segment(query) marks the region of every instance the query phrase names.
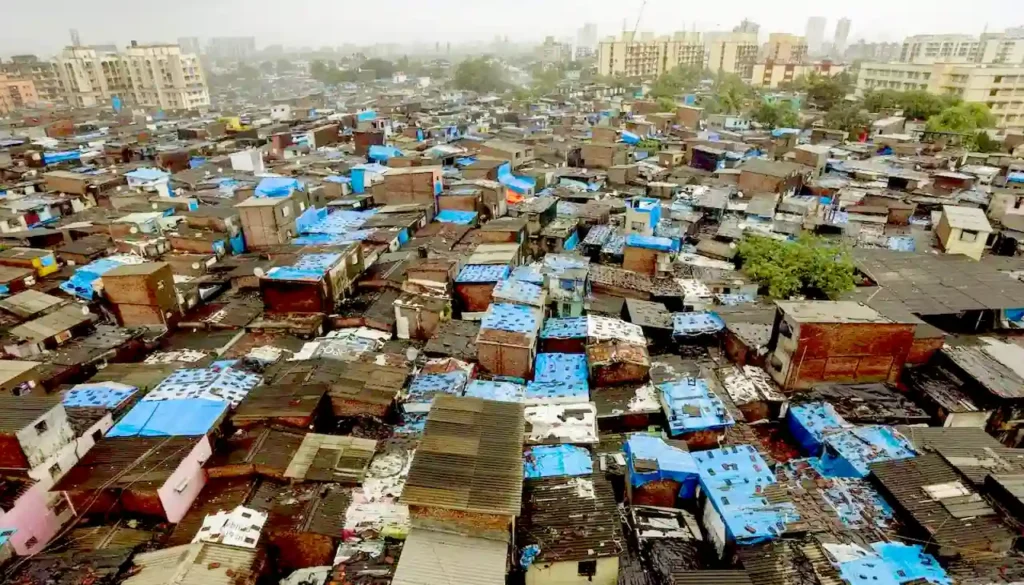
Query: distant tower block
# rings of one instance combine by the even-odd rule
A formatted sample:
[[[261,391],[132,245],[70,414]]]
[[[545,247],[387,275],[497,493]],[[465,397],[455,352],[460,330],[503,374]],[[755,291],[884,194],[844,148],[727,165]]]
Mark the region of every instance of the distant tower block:
[[[81,46],[79,31],[76,29],[70,29],[71,43],[73,47],[77,47]]]

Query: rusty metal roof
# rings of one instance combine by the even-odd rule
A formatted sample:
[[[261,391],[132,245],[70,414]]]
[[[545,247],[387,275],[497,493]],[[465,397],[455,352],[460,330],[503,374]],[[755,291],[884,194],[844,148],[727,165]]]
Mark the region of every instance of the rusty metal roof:
[[[47,395],[37,391],[37,392],[27,396],[0,395],[0,433],[13,433],[21,430],[55,408],[61,407],[62,399],[60,395]]]
[[[260,386],[253,388],[238,406],[231,418],[237,424],[273,419],[312,417],[322,403],[327,392],[327,386],[319,384],[306,384],[300,385],[288,384]]]
[[[9,568],[4,572],[5,583],[24,585],[109,585],[117,582],[117,577],[129,564],[132,554],[132,548],[111,548],[92,551],[78,551],[55,554],[42,554],[27,558],[13,573],[13,568]]]
[[[307,433],[284,473],[285,477],[298,480],[340,482],[358,484],[362,481],[376,448],[376,441],[354,437]]]
[[[881,486],[883,492],[899,511],[913,521],[923,539],[927,539],[939,547],[939,556],[980,555],[1006,551],[1013,543],[1015,536],[996,515],[979,513],[976,517],[962,515],[950,500],[932,498],[924,487],[960,483],[960,475],[937,454],[926,454],[914,458],[877,463],[869,465],[873,479]],[[967,489],[972,495],[973,490]]]
[[[621,531],[621,522],[610,481],[600,472],[590,476],[574,477],[559,477],[527,480],[524,485],[523,511],[516,525],[518,536],[516,545],[520,547],[536,545],[541,549],[536,562],[578,561],[618,556],[625,546]]]
[[[401,500],[408,505],[433,506],[457,510],[515,516],[520,514],[523,482],[522,453],[525,424],[522,404],[491,401],[473,398],[437,396],[428,415],[421,444],[416,452]]]
[[[184,516],[175,526],[166,544],[170,546],[189,544],[202,525],[206,516],[221,511],[227,511],[244,504],[256,487],[257,479],[252,477],[228,477],[226,478],[210,478],[204,486],[199,495]]]
[[[737,552],[742,566],[748,574],[753,585],[840,585],[845,582],[840,579],[838,572],[832,565],[824,550],[816,540],[808,538],[799,541],[791,540],[775,541],[752,546],[738,547]]]
[[[282,477],[290,462],[304,440],[305,433],[291,429],[273,427],[257,426],[237,431],[228,437],[224,446],[216,451],[207,466],[207,472],[212,477],[217,477],[247,473],[265,474],[274,477]],[[248,471],[239,471],[239,468],[248,468]]]
[[[52,491],[86,490],[103,488],[118,489],[129,485],[137,489],[157,489],[165,482],[204,437],[128,437],[124,438],[105,438],[96,443],[89,452],[54,485]]]

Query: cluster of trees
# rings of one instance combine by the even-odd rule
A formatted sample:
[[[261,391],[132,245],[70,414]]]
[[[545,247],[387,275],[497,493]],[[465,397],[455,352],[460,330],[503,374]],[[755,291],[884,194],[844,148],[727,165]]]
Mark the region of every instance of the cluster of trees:
[[[389,79],[397,69],[395,64],[387,60],[376,58],[371,58],[362,62],[355,68],[339,68],[337,63],[332,61],[314,60],[310,66],[310,74],[314,79],[329,85],[335,85],[343,83],[355,82],[359,77],[360,72],[373,71],[376,79]]]
[[[261,63],[259,69],[262,73],[270,75],[275,73],[279,75],[296,70],[296,66],[286,59],[282,58],[275,62],[268,60]]]
[[[959,97],[950,95],[935,95],[922,90],[900,91],[889,89],[871,91],[863,97],[862,107],[869,112],[877,113],[889,110],[902,110],[904,116],[911,120],[925,121],[927,130],[937,132],[949,132],[963,135],[962,143],[967,148],[984,152],[998,151],[1001,145],[984,130],[994,126],[995,120],[987,106],[979,103],[964,103]]]
[[[782,241],[767,237],[748,235],[739,242],[738,252],[744,272],[760,285],[766,287],[768,296],[775,299],[786,299],[798,294],[835,299],[854,288],[856,283],[854,265],[847,249],[822,238],[805,234],[795,241]]]
[[[505,78],[501,65],[487,56],[463,60],[456,68],[453,79],[454,88],[465,90],[474,91],[481,93],[498,92],[508,89],[509,85]]]

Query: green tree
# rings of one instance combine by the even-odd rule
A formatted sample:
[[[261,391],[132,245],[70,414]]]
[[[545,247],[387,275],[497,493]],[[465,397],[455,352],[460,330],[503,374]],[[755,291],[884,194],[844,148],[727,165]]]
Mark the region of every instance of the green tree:
[[[874,113],[880,112],[881,110],[898,108],[902,108],[904,93],[890,89],[883,89],[881,90],[871,91],[866,94],[863,99],[864,108],[869,112]]]
[[[460,63],[455,70],[453,82],[455,87],[459,89],[474,91],[482,93],[502,91],[507,87],[501,67],[497,64],[492,62],[488,57],[466,59]]]
[[[365,61],[360,65],[360,70],[370,70],[374,71],[377,79],[381,79],[390,78],[395,71],[395,65],[390,61],[377,58],[373,58]]]
[[[926,120],[941,113],[945,109],[959,104],[960,99],[952,96],[940,96],[921,90],[915,90],[902,93],[900,103],[905,117],[915,120]]]
[[[974,136],[974,151],[985,153],[992,153],[1002,151],[1002,143],[994,139],[985,131],[980,131]]]
[[[763,102],[751,113],[751,118],[755,121],[772,129],[781,127],[790,128],[795,128],[800,126],[799,116],[792,108],[785,104],[779,103],[771,104]]]
[[[656,99],[664,97],[672,98],[684,91],[690,90],[696,87],[700,82],[702,72],[699,68],[679,66],[659,76],[652,86],[650,92],[650,96]]]
[[[675,112],[678,106],[677,102],[673,99],[669,97],[658,97],[657,100],[659,111],[664,112]]]
[[[808,86],[807,93],[808,102],[821,110],[831,110],[842,101],[852,88],[852,79],[844,73],[831,77],[814,73],[808,76],[806,81]]]
[[[821,238],[805,234],[795,241],[782,241],[760,236],[745,236],[738,245],[738,252],[744,272],[766,289],[769,296],[778,299],[785,299],[799,293],[803,293],[835,299],[855,287],[854,266],[848,251],[844,248]]]
[[[295,66],[289,61],[287,59],[281,58],[276,63],[276,70],[278,74],[289,72],[294,70]]]
[[[964,103],[943,109],[941,113],[927,119],[926,130],[934,132],[945,132],[961,134],[964,147],[971,149],[979,148],[979,133],[988,135],[981,130],[994,126],[995,120],[989,109],[985,104],[977,103]],[[986,147],[991,147],[990,143],[986,140]]]
[[[858,132],[868,125],[869,120],[860,103],[852,103],[838,105],[829,111],[824,118],[824,123],[827,128],[843,130],[849,132]]]
[[[262,73],[267,74],[273,74],[275,70],[273,62],[269,61],[265,61],[260,64],[259,68]]]

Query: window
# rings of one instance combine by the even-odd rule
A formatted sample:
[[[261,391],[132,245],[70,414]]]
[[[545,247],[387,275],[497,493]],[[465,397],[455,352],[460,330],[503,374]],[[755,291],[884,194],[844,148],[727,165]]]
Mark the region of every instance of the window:
[[[578,561],[578,576],[585,576],[591,578],[596,575],[597,569],[597,564],[596,560]]]
[[[62,471],[59,463],[54,463],[49,469],[49,474],[53,479],[57,479],[60,475]]]
[[[38,544],[38,539],[35,537],[31,537],[33,538],[28,539],[24,544],[27,549],[30,549],[34,547]]]
[[[977,241],[978,233],[979,232],[967,230],[962,230],[959,239],[964,242],[973,242]]]
[[[190,479],[186,478],[179,483],[174,489],[175,493],[183,493],[189,484],[189,480]]]
[[[993,89],[991,90],[990,90],[989,94],[990,98],[992,96],[997,96],[998,94],[998,89]]]
[[[103,431],[99,429],[98,429],[92,433],[92,438],[94,442],[98,442],[102,439],[103,435]]]
[[[48,430],[48,426],[45,420],[41,420],[33,426],[38,434],[43,434]]]

